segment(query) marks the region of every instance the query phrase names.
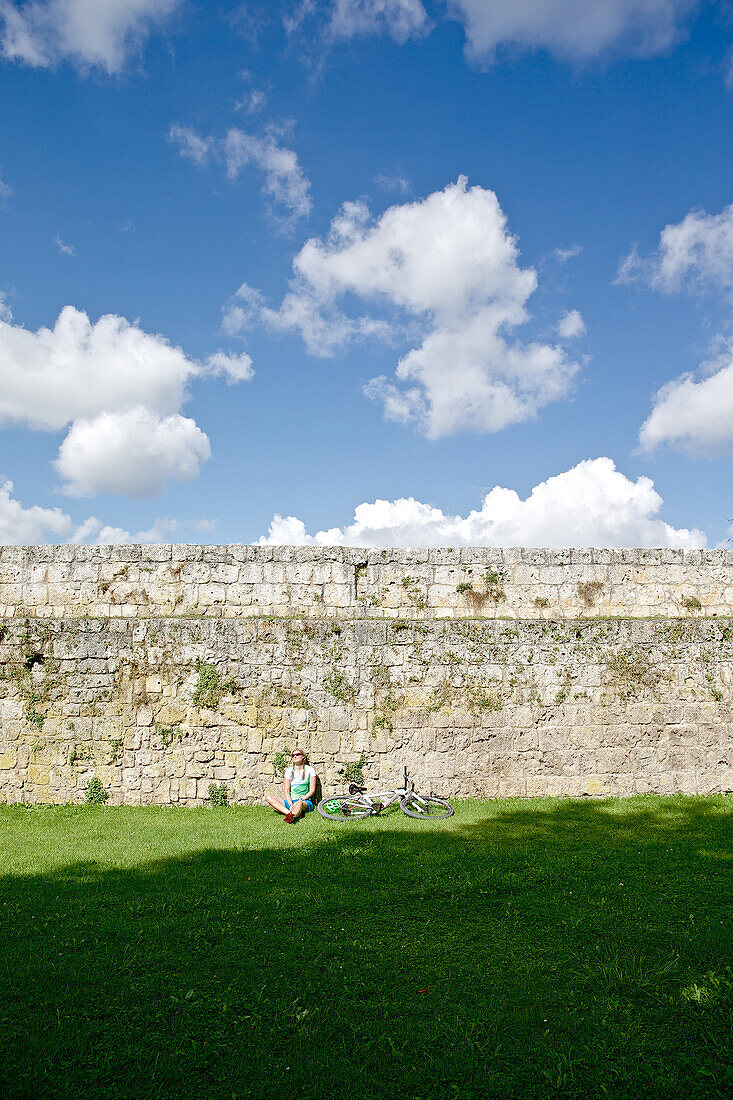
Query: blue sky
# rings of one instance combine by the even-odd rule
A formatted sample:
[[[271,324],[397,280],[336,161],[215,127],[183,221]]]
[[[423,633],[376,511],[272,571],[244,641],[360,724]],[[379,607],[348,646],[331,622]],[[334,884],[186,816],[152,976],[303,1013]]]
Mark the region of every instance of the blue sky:
[[[348,542],[378,545],[718,545],[729,536],[733,439],[733,141],[733,6],[723,0],[452,0],[280,0],[220,3],[195,0],[4,0],[0,5],[0,72],[4,103],[0,149],[0,428],[0,541]]]

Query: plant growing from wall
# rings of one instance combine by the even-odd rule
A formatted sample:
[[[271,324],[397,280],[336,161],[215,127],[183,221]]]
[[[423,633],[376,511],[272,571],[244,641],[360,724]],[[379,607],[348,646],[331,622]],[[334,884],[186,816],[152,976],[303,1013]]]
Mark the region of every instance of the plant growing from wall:
[[[700,611],[702,608],[702,603],[697,597],[693,596],[685,595],[681,602],[684,609],[688,612]]]
[[[417,579],[408,575],[403,577],[401,583],[408,601],[419,611],[425,610],[426,605],[426,600],[418,585]]]
[[[282,777],[290,762],[291,750],[286,746],[283,751],[278,751],[273,754],[271,762],[276,775]]]
[[[591,581],[579,582],[577,586],[577,591],[579,596],[586,608],[591,608],[595,606],[596,601],[604,589],[604,585],[602,581],[596,579]]]
[[[485,572],[483,578],[487,597],[495,603],[501,602],[506,598],[506,594],[503,585],[506,579],[506,574],[502,571],[498,571],[490,569]]]
[[[304,667],[308,643],[313,639],[315,629],[308,623],[304,623],[299,627],[286,625],[284,640],[292,666],[296,670],[300,670]]]
[[[481,712],[494,712],[502,709],[504,702],[498,689],[480,678],[473,679],[461,674],[457,681],[445,676],[432,691],[428,705],[429,710],[450,712],[455,708],[468,710],[472,713]]]
[[[94,775],[88,782],[85,792],[86,803],[92,805],[100,805],[106,803],[108,796],[99,778]]]
[[[197,658],[195,668],[198,674],[199,679],[193,695],[193,702],[195,706],[204,707],[215,709],[219,704],[223,695],[231,693],[234,686],[232,681],[223,682],[215,665],[203,661]]]
[[[5,662],[0,671],[0,678],[12,683],[23,703],[23,712],[26,722],[39,732],[43,728],[46,706],[49,702],[54,681],[54,674],[58,668],[58,662],[43,654],[48,649],[49,638],[36,627],[32,628],[30,620],[26,620],[23,634],[20,640],[20,656]],[[34,637],[34,629],[38,636]]]
[[[570,669],[566,669],[562,675],[560,685],[555,697],[555,704],[560,705],[566,700],[570,691],[572,683],[572,674]]]
[[[161,740],[163,747],[167,749],[173,742],[182,738],[183,732],[180,725],[162,726],[156,724],[155,728]]]
[[[464,695],[470,711],[496,712],[502,709],[503,703],[500,694],[481,681],[472,682],[468,681],[464,689]]]
[[[371,727],[372,732],[376,732],[379,730],[385,730],[388,732],[392,732],[394,727],[391,719],[387,713],[383,711],[375,712],[372,718]]]
[[[402,699],[396,697],[390,688],[385,694],[381,696],[378,703],[378,707],[373,716],[371,726],[373,732],[382,729],[392,733],[394,728],[393,719],[395,714],[400,708],[402,704]]]
[[[335,699],[344,705],[348,705],[353,704],[356,698],[356,690],[344,673],[338,670],[333,670],[329,676],[324,682],[324,689]]]
[[[473,581],[467,580],[459,583],[456,587],[457,594],[464,596],[475,608],[481,608],[488,601],[498,604],[506,598],[504,587],[506,573],[488,568],[481,577],[483,588],[475,588]]]
[[[338,774],[348,783],[354,783],[362,786],[364,782],[364,776],[363,772],[367,762],[366,754],[362,752],[358,760],[345,763],[338,770]]]
[[[91,751],[89,747],[85,745],[80,746],[75,743],[71,747],[68,757],[68,765],[73,766],[77,763],[87,761],[91,758]]]
[[[411,623],[401,619],[395,619],[390,624],[390,630],[396,635],[401,633],[410,629]]]
[[[614,654],[605,661],[605,666],[609,674],[611,686],[615,688],[621,700],[626,700],[637,696],[645,691],[655,689],[663,676],[651,660],[647,651],[640,646],[631,646]]]
[[[354,591],[355,599],[359,599],[359,584],[361,579],[365,577],[368,566],[369,563],[364,562],[355,564],[354,569]]]
[[[228,792],[226,784],[222,782],[218,785],[212,782],[208,788],[208,800],[211,807],[220,808],[228,807]]]
[[[302,709],[313,709],[303,689],[278,684],[265,686],[256,696],[256,702],[258,706],[282,707]]]
[[[454,694],[453,688],[448,678],[443,678],[437,686],[432,690],[428,707],[429,711],[450,710]]]
[[[393,718],[396,713],[404,704],[404,697],[395,693],[389,668],[386,664],[376,661],[372,664],[371,677],[374,686],[375,708],[371,724],[372,733],[381,730],[394,731]]]
[[[101,594],[105,595],[118,580],[127,580],[128,576],[128,566],[126,565],[120,569],[116,570],[113,575],[109,580],[104,580],[100,582],[99,587]]]

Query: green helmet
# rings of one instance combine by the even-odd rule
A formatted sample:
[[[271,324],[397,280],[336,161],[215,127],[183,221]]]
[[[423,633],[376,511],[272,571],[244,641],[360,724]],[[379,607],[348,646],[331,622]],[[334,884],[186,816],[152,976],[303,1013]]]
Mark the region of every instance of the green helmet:
[[[341,809],[341,802],[337,799],[331,799],[325,803],[324,807],[328,813],[333,814],[337,814]]]

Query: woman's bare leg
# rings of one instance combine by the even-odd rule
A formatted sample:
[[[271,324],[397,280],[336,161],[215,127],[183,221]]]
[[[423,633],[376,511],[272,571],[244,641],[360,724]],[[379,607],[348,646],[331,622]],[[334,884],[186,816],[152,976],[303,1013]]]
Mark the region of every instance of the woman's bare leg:
[[[265,799],[268,805],[279,813],[286,815],[290,812],[284,804],[284,802],[271,796],[267,795]]]
[[[303,814],[305,810],[305,802],[302,800],[297,800],[293,805],[292,810],[293,820],[295,820]]]

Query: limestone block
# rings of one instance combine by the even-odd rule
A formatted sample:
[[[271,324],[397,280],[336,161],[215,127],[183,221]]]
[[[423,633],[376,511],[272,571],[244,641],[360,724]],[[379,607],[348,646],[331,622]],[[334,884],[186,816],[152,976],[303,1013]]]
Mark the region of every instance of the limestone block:
[[[27,769],[28,775],[28,781],[34,788],[47,788],[49,783],[49,769],[44,765],[30,762]]]
[[[527,785],[528,781],[523,777],[510,777],[512,778],[500,779],[498,783],[498,796],[502,798],[515,797],[524,797],[527,793]]]
[[[327,754],[331,753],[336,754],[339,750],[341,739],[339,732],[325,731],[319,731],[313,742],[314,750]]]
[[[538,775],[534,776],[528,776],[526,780],[526,795],[530,797],[556,797],[562,795],[564,782],[562,776],[546,775]],[[502,784],[500,784],[500,793],[502,790]]]
[[[100,571],[100,561],[94,561],[85,562],[81,560],[77,560],[73,564],[71,572],[72,583],[76,586],[83,584],[95,585],[98,583]]]
[[[220,562],[211,566],[211,580],[216,583],[224,585],[228,585],[237,581],[240,577],[240,571],[241,567],[238,563],[226,562]],[[265,565],[265,578],[268,579],[267,574],[267,570],[274,567]]]
[[[4,747],[0,746],[0,770],[5,771],[16,768],[18,762],[18,755],[17,748],[10,746]]]

